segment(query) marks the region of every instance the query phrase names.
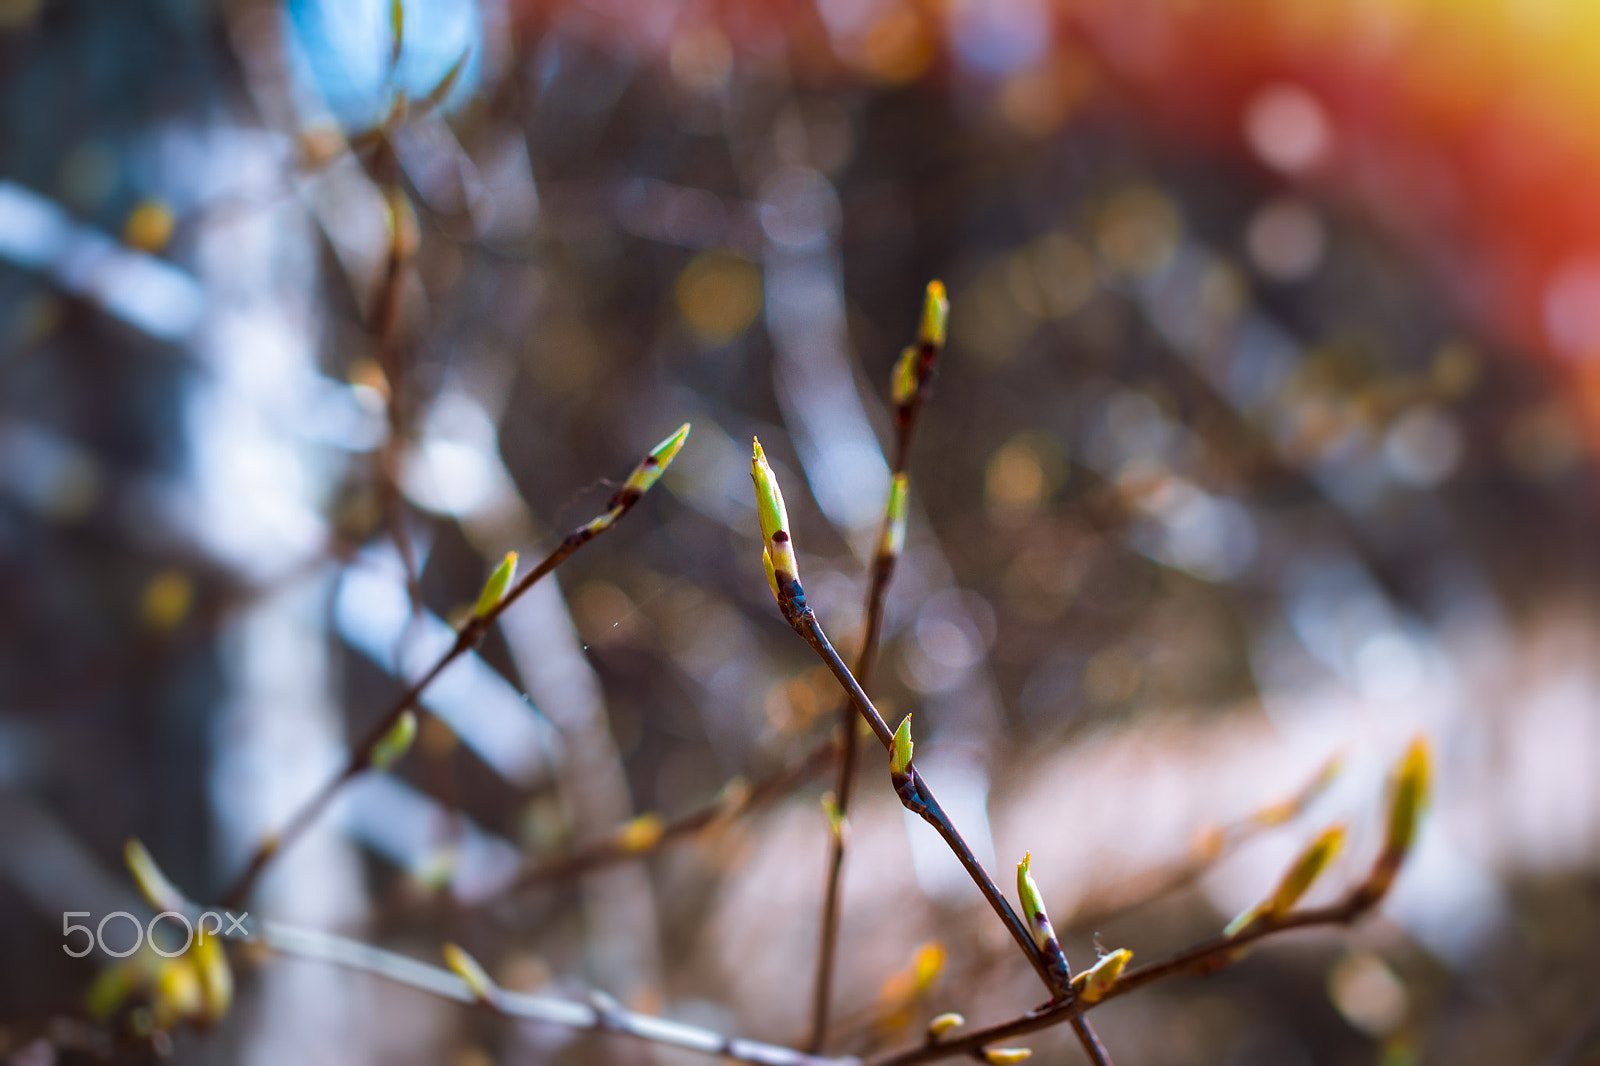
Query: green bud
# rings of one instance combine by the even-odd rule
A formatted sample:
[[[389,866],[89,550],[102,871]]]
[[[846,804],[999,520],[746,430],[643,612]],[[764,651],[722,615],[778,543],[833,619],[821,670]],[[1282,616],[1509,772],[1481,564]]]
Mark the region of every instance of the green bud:
[[[1332,757],[1320,768],[1316,774],[1297,794],[1269,805],[1256,813],[1252,818],[1258,825],[1273,826],[1283,824],[1303,811],[1324,792],[1337,778],[1344,768],[1344,756],[1340,754]]]
[[[234,994],[234,982],[227,958],[222,937],[214,935],[206,936],[203,931],[196,940],[190,956],[200,980],[204,1015],[209,1020],[214,1021],[226,1015],[231,1006]]]
[[[1264,913],[1275,916],[1286,914],[1311,886],[1342,848],[1346,834],[1345,826],[1335,825],[1322,833],[1300,855],[1289,868],[1263,907]]]
[[[1389,889],[1414,842],[1421,818],[1427,806],[1431,774],[1430,757],[1427,742],[1419,736],[1408,748],[1395,774],[1389,810],[1385,844],[1364,888],[1371,896],[1380,897]]]
[[[982,1052],[983,1060],[991,1066],[1014,1066],[1030,1057],[1033,1052],[1028,1048],[1002,1048],[1000,1049],[987,1049]]]
[[[620,492],[625,495],[641,495],[652,487],[661,476],[684,445],[691,430],[691,423],[684,423],[677,431],[654,447],[628,477]]]
[[[949,303],[945,287],[942,282],[936,280],[928,282],[920,324],[918,340],[922,344],[942,348],[946,342],[948,323]]]
[[[1031,874],[1031,852],[1025,854],[1024,858],[1017,866],[1017,891],[1024,911],[1024,915],[1036,944],[1042,951],[1047,949],[1047,945],[1057,941],[1037,885]],[[1060,951],[1058,942],[1054,950]]]
[[[646,812],[636,816],[618,828],[615,838],[618,848],[623,852],[629,854],[641,854],[653,849],[661,839],[667,825],[659,813]]]
[[[402,758],[409,750],[416,738],[418,730],[418,720],[415,712],[409,708],[404,710],[394,724],[374,746],[370,759],[370,766],[380,770],[387,770]]]
[[[1223,936],[1230,937],[1237,935],[1254,926],[1266,913],[1266,900],[1252,905],[1229,922],[1223,930]]]
[[[498,989],[480,963],[456,944],[447,942],[443,947],[442,952],[447,967],[464,981],[473,995],[482,1003],[493,1004]]]
[[[879,550],[880,555],[886,558],[897,558],[902,552],[905,540],[908,512],[909,480],[907,474],[903,472],[893,475],[886,507],[883,535]]]
[[[891,397],[895,405],[902,407],[911,402],[917,392],[919,385],[918,365],[920,354],[918,346],[912,345],[904,348],[894,366],[891,378]]]
[[[1095,965],[1076,977],[1073,983],[1078,989],[1080,999],[1087,1004],[1095,1003],[1105,998],[1113,989],[1132,956],[1132,952],[1127,949],[1119,949],[1100,958]]]
[[[1408,748],[1398,770],[1390,809],[1385,847],[1386,851],[1402,855],[1412,847],[1421,817],[1427,804],[1431,771],[1428,744],[1419,737]]]
[[[893,736],[890,768],[892,774],[902,775],[908,772],[912,762],[914,746],[911,733],[911,714],[908,713],[901,721]]]
[[[963,1015],[953,1012],[947,1012],[937,1016],[928,1022],[927,1033],[929,1040],[935,1040],[952,1030],[963,1026],[966,1020]]]
[[[781,603],[782,598],[780,577],[790,581],[798,581],[798,567],[785,505],[773,471],[767,461],[758,439],[753,441],[752,472],[764,552],[764,564],[771,589]]]
[[[149,904],[159,911],[169,910],[183,912],[187,910],[187,901],[184,895],[161,871],[144,845],[136,838],[130,838],[125,845],[124,853],[125,861],[141,893]]]
[[[389,7],[389,18],[392,37],[392,50],[390,60],[391,67],[398,65],[401,55],[404,37],[404,13],[401,0],[391,0]]]
[[[838,805],[835,795],[831,790],[823,794],[821,798],[821,805],[828,820],[831,832],[835,839],[842,837],[846,830],[847,820],[845,815]]]
[[[513,551],[507,553],[503,559],[491,573],[485,583],[474,608],[474,616],[479,619],[487,617],[500,603],[515,577],[519,555]]]

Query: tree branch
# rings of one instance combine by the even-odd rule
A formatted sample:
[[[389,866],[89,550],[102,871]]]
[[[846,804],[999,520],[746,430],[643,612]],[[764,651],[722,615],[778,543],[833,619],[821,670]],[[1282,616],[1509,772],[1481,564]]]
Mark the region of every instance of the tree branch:
[[[896,444],[890,472],[891,483],[865,603],[865,629],[854,672],[863,689],[867,686],[880,641],[885,601],[904,537],[907,486],[904,480],[918,416],[931,391],[933,375],[943,344],[942,328],[935,337],[925,328],[917,346],[902,355],[892,386],[895,409]],[[840,709],[840,759],[834,793],[834,811],[829,814],[833,829],[812,996],[808,1051],[821,1052],[827,1033],[839,926],[842,874],[847,843],[846,820],[851,804],[860,746],[854,706],[847,699]],[[943,287],[934,282],[925,301],[924,320],[930,305],[942,316]],[[902,385],[899,366],[906,365],[910,378]]]
[[[979,1053],[988,1045],[1068,1022],[1080,1021],[1084,1013],[1092,1007],[1177,975],[1208,973],[1236,960],[1243,950],[1255,942],[1283,932],[1319,926],[1348,925],[1367,913],[1381,900],[1383,893],[1374,887],[1373,877],[1347,894],[1344,899],[1332,905],[1275,916],[1266,915],[1234,933],[1215,936],[1183,950],[1165,960],[1132,969],[1123,974],[1106,993],[1092,1004],[1078,998],[1039,1007],[1009,1021],[942,1041],[875,1057],[866,1066],[911,1066],[957,1056]]]
[[[260,924],[260,940],[280,954],[331,964],[383,978],[464,1004],[474,1004],[509,1018],[545,1023],[573,1029],[612,1033],[761,1066],[861,1066],[858,1057],[824,1058],[779,1045],[729,1036],[680,1022],[628,1010],[609,997],[596,993],[588,1004],[550,996],[514,992],[491,985],[476,987],[458,973],[354,940],[266,921]]]
[[[374,751],[408,709],[413,706],[427,687],[452,663],[479,644],[494,622],[526,591],[596,537],[612,529],[656,481],[687,436],[688,424],[660,444],[647,455],[600,515],[567,534],[557,547],[506,591],[497,603],[474,614],[459,632],[454,643],[418,681],[409,686],[369,730],[352,751],[343,769],[304,805],[280,831],[265,838],[222,899],[223,907],[240,906],[273,858],[299,837],[319,816],[342,787],[371,766]]]

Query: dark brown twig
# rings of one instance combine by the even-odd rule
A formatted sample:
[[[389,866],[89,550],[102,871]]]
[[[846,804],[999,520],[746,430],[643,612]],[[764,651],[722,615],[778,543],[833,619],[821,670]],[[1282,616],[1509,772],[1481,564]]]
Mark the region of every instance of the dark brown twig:
[[[944,811],[913,765],[909,765],[905,773],[896,776],[895,790],[903,805],[929,823],[943,838],[1033,966],[1054,999],[1071,998],[1071,990],[1060,986],[1020,918]],[[893,751],[893,733],[828,640],[810,608],[806,606],[797,581],[788,583],[794,594],[785,596],[785,613],[791,625],[812,646],[848,692],[856,708],[865,717],[887,750]],[[1112,1066],[1109,1054],[1087,1021],[1076,1014],[1062,1019],[1071,1023],[1090,1060],[1098,1066]]]
[[[1048,986],[1050,982],[1048,973],[1028,930],[938,803],[913,766],[909,766],[896,788],[902,804],[932,825],[950,847],[997,915]],[[806,606],[798,582],[791,580],[785,590],[784,612],[791,625],[818,654],[850,696],[853,704],[869,724],[886,751],[893,751],[893,733],[823,632],[812,610]]]

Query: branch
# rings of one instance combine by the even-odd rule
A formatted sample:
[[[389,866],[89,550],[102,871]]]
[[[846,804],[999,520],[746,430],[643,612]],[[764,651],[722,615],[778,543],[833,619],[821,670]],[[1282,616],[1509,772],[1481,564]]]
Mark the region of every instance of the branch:
[[[684,1023],[631,1011],[604,994],[593,994],[590,1003],[510,991],[493,984],[471,957],[450,945],[446,952],[455,972],[357,941],[266,921],[260,925],[260,940],[280,954],[322,962],[369,974],[464,1004],[475,1004],[505,1017],[591,1031],[611,1033],[762,1066],[861,1066],[858,1058],[824,1058],[781,1046],[726,1035]]]
[[[1334,905],[1294,911],[1294,901],[1309,888],[1343,840],[1342,826],[1326,831],[1294,862],[1269,897],[1240,915],[1222,933],[1159,962],[1124,971],[1119,968],[1097,987],[1094,970],[1074,981],[1074,986],[1089,977],[1080,994],[1035,1009],[1010,1021],[961,1036],[873,1058],[866,1066],[913,1066],[958,1055],[980,1055],[987,1045],[1066,1022],[1077,1024],[1090,1007],[1174,976],[1208,973],[1238,959],[1245,948],[1267,937],[1292,930],[1320,926],[1349,925],[1377,906],[1385,896],[1414,843],[1427,802],[1431,772],[1427,744],[1420,739],[1413,741],[1395,772],[1390,797],[1385,842],[1366,878]]]
[[[354,748],[344,768],[321,789],[289,821],[281,831],[264,838],[232,886],[222,895],[224,907],[240,906],[273,858],[302,834],[316,820],[341,788],[372,765],[375,751],[430,684],[451,664],[476,646],[503,612],[530,588],[585,545],[612,528],[656,482],[688,437],[688,423],[650,451],[611,499],[605,512],[566,535],[557,547],[491,605],[481,604],[458,634],[455,642],[433,666],[397,699]]]
[[[531,865],[523,870],[504,891],[509,892],[565,880],[618,862],[644,858],[673,842],[693,835],[719,822],[735,819],[756,808],[786,795],[833,762],[839,745],[829,736],[796,763],[741,789],[726,788],[717,799],[670,822],[663,823],[658,832],[642,839],[626,831],[639,820],[624,824],[611,836],[583,847],[564,857],[541,865]]]
[[[991,906],[1048,986],[1050,982],[1045,966],[1029,933],[993,880],[977,860],[970,847],[945,814],[931,791],[909,763],[896,788],[902,804],[928,822],[945,840]],[[867,721],[887,752],[894,749],[894,734],[829,641],[811,609],[805,606],[797,582],[791,581],[789,587],[797,592],[799,605],[788,621],[818,654],[850,696],[854,706]]]
[[[763,564],[770,587],[786,621],[818,653],[891,756],[891,778],[902,805],[920,816],[938,831],[1033,966],[1054,1000],[1071,999],[1070,972],[1062,956],[1053,970],[1033,938],[912,765],[909,715],[893,733],[827,638],[805,598],[798,576],[798,565],[783,497],[758,440],[753,443],[752,474],[763,541]],[[1086,1022],[1074,1021],[1074,1028],[1094,1066],[1111,1066],[1108,1054]]]
[[[954,1038],[872,1058],[865,1066],[910,1066],[980,1052],[987,1045],[1076,1020],[1093,1007],[1175,975],[1208,973],[1235,960],[1244,948],[1269,936],[1296,929],[1332,925],[1348,925],[1371,909],[1382,898],[1364,884],[1337,904],[1264,919],[1232,935],[1225,934],[1205,940],[1165,960],[1129,970],[1099,999],[1091,1003],[1080,997],[1039,1007],[1012,1020]]]
[[[1080,929],[1109,922],[1168,894],[1191,886],[1220,861],[1260,834],[1296,818],[1326,791],[1342,770],[1343,757],[1335,757],[1324,763],[1312,777],[1294,793],[1220,828],[1203,829],[1191,853],[1165,864],[1133,874],[1093,894],[1077,906],[1066,921],[1066,925]]]
[[[866,688],[881,637],[883,613],[888,588],[904,541],[908,486],[905,474],[918,415],[930,394],[933,374],[947,334],[948,302],[943,284],[934,280],[927,288],[917,346],[907,348],[897,363],[891,386],[895,410],[896,439],[890,489],[865,604],[865,631],[853,673]],[[846,822],[852,798],[859,746],[854,706],[847,700],[840,710],[840,760],[831,813],[831,847],[812,996],[808,1050],[819,1053],[826,1038],[837,944],[843,863],[847,842]]]

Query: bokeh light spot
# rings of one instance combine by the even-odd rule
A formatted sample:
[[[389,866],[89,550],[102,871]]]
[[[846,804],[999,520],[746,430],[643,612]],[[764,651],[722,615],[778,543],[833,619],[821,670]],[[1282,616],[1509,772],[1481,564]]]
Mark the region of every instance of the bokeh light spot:
[[[1101,256],[1114,271],[1133,277],[1145,277],[1164,266],[1176,250],[1182,229],[1182,222],[1172,201],[1157,189],[1144,185],[1134,185],[1121,189],[1109,199],[1100,213],[1096,233],[1096,243]]]
[[[192,607],[195,592],[192,580],[182,570],[168,569],[155,574],[145,586],[140,603],[140,620],[147,628],[160,632],[172,630],[187,617]]]
[[[692,332],[703,342],[714,345],[727,343],[742,334],[753,322],[762,307],[762,290],[759,272],[754,263],[742,257],[723,251],[710,251],[695,257],[679,276],[675,290],[679,311]]]
[[[1247,141],[1257,156],[1270,167],[1288,173],[1305,171],[1322,161],[1329,150],[1331,139],[1330,127],[1323,107],[1312,94],[1300,86],[1282,83],[1265,86],[1251,98],[1245,109],[1244,126]]]
[[[1346,955],[1333,966],[1328,977],[1329,994],[1335,1005],[1350,1024],[1372,1037],[1383,1037],[1393,1032],[1404,1022],[1409,1010],[1409,998],[1403,983],[1386,962],[1374,954],[1359,952]]]
[[[1254,214],[1249,223],[1247,234],[1247,246],[1253,263],[1263,275],[1272,280],[1286,282],[1303,280],[1315,272],[1322,262],[1325,248],[1325,233],[1320,219],[1311,206],[1298,198],[1284,197],[1270,201]]]
[[[175,219],[170,209],[163,203],[157,200],[145,200],[137,205],[125,221],[122,238],[129,246],[150,253],[157,253],[164,249],[171,239],[175,226]]]

